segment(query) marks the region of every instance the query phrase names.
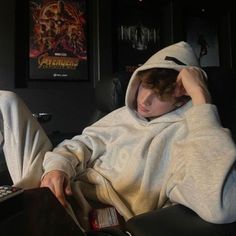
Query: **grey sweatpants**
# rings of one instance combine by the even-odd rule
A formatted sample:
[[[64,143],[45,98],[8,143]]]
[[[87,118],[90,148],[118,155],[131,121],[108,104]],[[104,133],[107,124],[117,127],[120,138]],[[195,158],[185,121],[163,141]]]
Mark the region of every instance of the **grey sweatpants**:
[[[0,145],[3,150],[8,168],[14,185],[26,188],[38,187],[43,172],[42,163],[45,152],[52,149],[52,145],[50,141],[41,126],[21,99],[15,93],[7,91],[0,91]]]
[[[18,97],[15,93],[7,91],[0,91],[0,145],[3,149],[8,169],[12,178],[14,186],[18,186],[25,189],[39,187],[42,175],[43,175],[43,159],[46,152],[52,149],[52,145],[46,134],[36,119],[35,119],[30,111],[20,97]],[[72,181],[72,186],[75,197],[78,201],[78,204],[82,206],[81,211],[85,211],[86,216],[89,209],[89,205],[85,200],[77,184]],[[66,210],[75,221],[82,231],[84,230],[79,223],[70,205]]]

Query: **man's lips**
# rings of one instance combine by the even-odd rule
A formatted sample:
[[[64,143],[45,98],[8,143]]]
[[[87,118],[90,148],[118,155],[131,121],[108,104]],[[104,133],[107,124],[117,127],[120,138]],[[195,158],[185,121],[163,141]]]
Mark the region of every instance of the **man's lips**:
[[[139,110],[143,112],[148,112],[149,110],[144,107],[143,106],[139,104],[138,107]]]

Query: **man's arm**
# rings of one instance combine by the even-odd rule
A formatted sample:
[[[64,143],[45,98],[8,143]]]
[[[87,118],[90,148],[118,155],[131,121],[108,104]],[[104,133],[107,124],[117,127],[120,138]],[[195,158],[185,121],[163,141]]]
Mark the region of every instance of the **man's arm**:
[[[193,68],[181,70],[178,77],[177,84],[185,90],[185,94],[192,97],[193,107],[185,113],[187,129],[188,132],[185,138],[175,143],[173,149],[173,153],[172,174],[168,182],[167,195],[172,202],[176,202],[184,205],[192,209],[201,217],[205,220],[214,223],[229,223],[236,220],[236,206],[235,202],[236,194],[236,171],[235,167],[236,155],[236,148],[229,131],[221,126],[216,107],[210,104],[210,96],[200,71]]]
[[[185,68],[181,70],[177,78],[177,88],[180,89],[184,90],[184,94],[191,97],[194,106],[195,105],[199,105],[203,104],[210,103],[211,99],[209,92],[201,71],[198,69],[194,67],[188,67],[190,68]]]
[[[63,206],[67,208],[66,196],[72,195],[72,192],[70,184],[72,178],[74,177],[86,168],[87,163],[91,156],[91,153],[88,148],[89,143],[85,144],[85,139],[83,135],[79,135],[69,140],[65,140],[61,143],[52,151],[46,153],[43,164],[44,173],[41,182],[41,187],[48,187],[54,194],[58,199]]]

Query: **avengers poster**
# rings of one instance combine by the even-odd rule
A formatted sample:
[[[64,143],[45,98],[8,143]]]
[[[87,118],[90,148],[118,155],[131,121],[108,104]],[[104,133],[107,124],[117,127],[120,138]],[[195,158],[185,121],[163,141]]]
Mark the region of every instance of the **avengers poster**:
[[[30,19],[29,38],[29,75],[30,79],[45,80],[88,80],[87,35],[87,23],[86,0],[29,0],[29,15]]]

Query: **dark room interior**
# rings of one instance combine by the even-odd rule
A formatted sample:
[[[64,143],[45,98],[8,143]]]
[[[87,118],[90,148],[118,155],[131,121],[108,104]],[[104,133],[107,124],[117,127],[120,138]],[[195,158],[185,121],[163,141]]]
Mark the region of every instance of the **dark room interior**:
[[[40,123],[55,146],[62,141],[81,133],[83,129],[108,113],[124,105],[125,91],[132,73],[148,59],[153,54],[169,45],[182,41],[188,42],[193,48],[198,58],[201,67],[206,69],[209,74],[209,86],[214,101],[219,107],[219,113],[222,118],[222,124],[231,130],[234,141],[236,141],[235,113],[236,45],[236,9],[232,1],[219,1],[201,0],[195,1],[181,0],[70,0],[86,3],[83,7],[85,22],[85,46],[86,59],[80,62],[80,70],[75,72],[71,69],[71,75],[68,69],[48,70],[46,75],[33,67],[35,62],[30,55],[31,43],[32,25],[34,21],[30,2],[48,2],[33,0],[9,0],[1,2],[0,13],[0,89],[11,91],[20,96]],[[57,235],[85,235],[77,226],[47,189],[40,191],[32,189],[25,196],[16,198],[6,205],[0,204],[0,224],[3,228],[4,236],[17,234],[18,222],[23,222],[19,229],[20,235],[52,236]],[[113,228],[90,232],[86,235],[115,236],[180,236],[236,235],[236,223],[217,225],[205,222],[186,207],[175,205],[170,209],[161,209],[159,213],[155,211],[147,215],[141,215],[130,220],[124,230]],[[11,185],[12,181],[9,175],[2,151],[0,149],[0,185]],[[47,217],[52,219],[42,219],[43,215],[37,214],[28,221],[32,225],[38,221],[37,231],[31,227],[25,229],[25,223],[30,215],[34,215],[34,211],[50,212]],[[229,80],[228,87],[223,91],[225,85],[221,79],[224,75]],[[132,32],[137,32],[137,38],[131,38]],[[145,34],[145,40],[138,42],[138,36],[142,39]],[[55,215],[64,215],[59,221]],[[59,226],[48,229],[53,223]],[[32,205],[27,205],[26,201],[31,201]]]

